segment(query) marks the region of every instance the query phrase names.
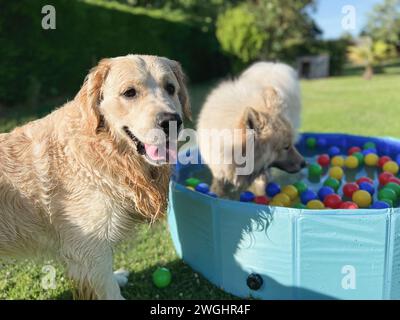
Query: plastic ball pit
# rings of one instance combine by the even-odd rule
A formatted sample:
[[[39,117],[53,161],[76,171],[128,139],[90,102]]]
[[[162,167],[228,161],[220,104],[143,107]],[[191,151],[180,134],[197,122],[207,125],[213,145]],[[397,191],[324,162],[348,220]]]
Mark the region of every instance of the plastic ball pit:
[[[253,297],[261,299],[400,299],[400,208],[385,208],[385,203],[379,202],[377,207],[382,209],[358,209],[316,210],[276,207],[216,198],[190,190],[183,185],[183,181],[193,176],[200,176],[206,169],[204,165],[188,164],[177,164],[170,185],[168,219],[171,236],[178,255],[195,270],[217,286],[234,295],[241,297]],[[366,142],[373,142],[379,156],[388,155],[394,160],[400,152],[400,141],[390,138],[376,138],[337,134],[310,134],[302,134],[298,147],[305,156],[311,152],[328,153],[329,147],[336,146],[344,156],[349,147],[356,146],[363,147]],[[307,148],[306,142],[308,138],[326,141],[322,146],[313,146],[314,150]]]

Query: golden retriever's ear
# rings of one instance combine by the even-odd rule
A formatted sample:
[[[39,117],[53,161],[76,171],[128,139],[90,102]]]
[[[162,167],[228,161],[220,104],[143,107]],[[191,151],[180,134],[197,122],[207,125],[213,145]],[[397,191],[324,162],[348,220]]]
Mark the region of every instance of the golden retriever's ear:
[[[186,117],[187,118],[192,121],[191,107],[190,102],[189,96],[186,85],[186,77],[183,71],[179,62],[173,60],[167,59],[168,63],[174,74],[179,84],[180,89],[178,93],[178,95],[180,102],[182,106],[183,112]]]
[[[95,133],[102,122],[100,113],[98,108],[101,101],[103,97],[103,85],[108,73],[110,66],[110,59],[102,59],[98,64],[98,65],[91,69],[89,73],[86,77],[83,85],[80,91],[77,96],[77,99],[79,99],[80,106],[83,112],[84,118],[84,124],[91,133]]]

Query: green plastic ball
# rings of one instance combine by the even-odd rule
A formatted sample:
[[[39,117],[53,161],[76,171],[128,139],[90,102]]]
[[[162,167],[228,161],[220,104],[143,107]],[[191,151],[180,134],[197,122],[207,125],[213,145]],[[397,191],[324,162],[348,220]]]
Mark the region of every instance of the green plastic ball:
[[[322,167],[318,164],[311,164],[308,169],[309,176],[316,177],[321,176],[322,172]]]
[[[294,208],[301,209],[305,209],[308,207],[302,203],[298,203],[294,205]]]
[[[316,146],[317,141],[316,138],[310,137],[308,139],[307,137],[306,143],[307,147],[311,149],[314,149]]]
[[[356,152],[351,155],[355,156],[358,159],[359,163],[359,165],[363,165],[364,163],[364,157],[362,153],[360,152]]]
[[[393,207],[394,206],[394,202],[392,200],[388,199],[379,199],[384,202],[385,202],[391,207]]]
[[[336,192],[337,192],[340,186],[340,184],[339,180],[330,177],[326,179],[323,185],[326,186],[333,188],[335,191]]]
[[[303,183],[305,182],[300,181],[298,182],[297,182],[293,184],[296,189],[298,190],[298,194],[300,194],[306,190],[308,189],[307,184]]]
[[[393,189],[391,190],[395,191],[397,197],[399,198],[400,196],[400,186],[397,184],[393,182],[386,183],[385,188]]]
[[[162,267],[158,267],[154,272],[152,276],[153,282],[156,287],[160,288],[164,288],[168,286],[171,282],[171,277],[172,279],[171,273],[168,268]]]
[[[371,149],[376,149],[376,146],[374,142],[366,142],[363,147],[364,150]]]
[[[201,181],[199,179],[195,178],[189,178],[185,180],[185,182],[186,186],[195,188],[197,185],[201,183]]]
[[[378,198],[379,200],[386,199],[393,200],[391,201],[395,202],[397,198],[396,192],[393,189],[387,188],[386,187],[382,189],[378,192]]]

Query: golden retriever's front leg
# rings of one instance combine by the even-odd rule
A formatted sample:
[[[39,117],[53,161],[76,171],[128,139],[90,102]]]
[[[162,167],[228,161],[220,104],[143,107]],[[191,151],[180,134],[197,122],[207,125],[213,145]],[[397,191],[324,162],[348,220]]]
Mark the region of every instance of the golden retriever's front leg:
[[[121,294],[119,285],[112,268],[112,251],[110,247],[100,246],[84,252],[79,252],[79,257],[75,256],[63,259],[66,265],[67,274],[73,281],[77,291],[73,298],[82,299],[119,300],[125,300]]]

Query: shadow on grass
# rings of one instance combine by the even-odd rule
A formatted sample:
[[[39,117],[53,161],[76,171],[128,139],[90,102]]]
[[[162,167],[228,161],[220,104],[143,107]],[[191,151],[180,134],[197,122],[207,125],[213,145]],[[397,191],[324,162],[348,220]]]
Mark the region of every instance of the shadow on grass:
[[[160,289],[155,286],[152,281],[152,275],[158,266],[151,267],[140,272],[130,273],[128,285],[122,289],[123,296],[127,299],[212,299],[238,299],[216,287],[200,275],[196,273],[187,265],[177,258],[176,260],[161,266],[168,268],[172,274],[172,279],[171,283],[168,287]]]
[[[189,266],[185,265],[182,261],[178,259],[169,263],[162,265],[170,270],[172,274],[172,280],[170,285],[165,288],[157,288],[152,281],[152,274],[159,266],[151,267],[140,272],[131,272],[128,283],[125,287],[121,289],[122,295],[128,300],[141,300],[148,299],[152,300],[177,299],[175,300],[184,299],[239,299],[219,289],[214,286],[201,276],[195,273]],[[59,300],[73,300],[72,290],[65,290],[53,298]]]

